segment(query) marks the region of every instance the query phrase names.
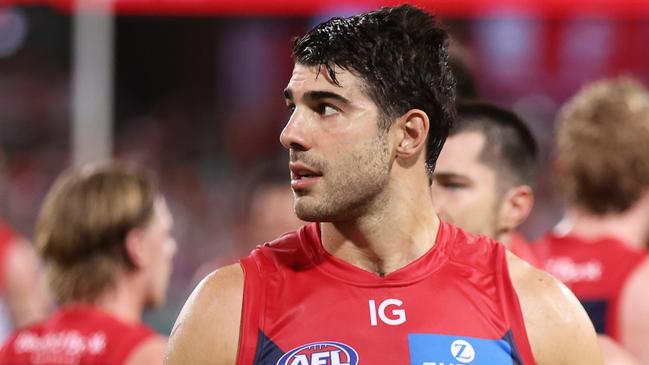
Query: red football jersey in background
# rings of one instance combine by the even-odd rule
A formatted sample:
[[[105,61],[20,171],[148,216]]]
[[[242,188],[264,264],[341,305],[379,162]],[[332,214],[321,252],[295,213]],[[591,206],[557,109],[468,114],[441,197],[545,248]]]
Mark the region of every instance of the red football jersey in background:
[[[632,247],[618,240],[610,238],[603,238],[592,241],[587,241],[575,236],[559,236],[552,234],[548,234],[532,245],[533,250],[545,270],[567,285],[582,303],[593,323],[597,332],[605,334],[619,341],[618,312],[620,294],[628,278],[641,262],[647,258],[647,252],[642,249]]]
[[[122,365],[134,349],[145,340],[154,335],[154,331],[141,324],[130,324],[122,321],[109,314],[88,306],[76,306],[61,309],[46,321],[20,330],[13,334],[0,351],[0,365]]]

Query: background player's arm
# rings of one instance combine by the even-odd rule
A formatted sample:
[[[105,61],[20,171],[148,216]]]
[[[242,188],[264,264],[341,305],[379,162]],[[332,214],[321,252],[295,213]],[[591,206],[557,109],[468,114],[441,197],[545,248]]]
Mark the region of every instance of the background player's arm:
[[[644,364],[649,364],[649,303],[649,290],[648,286],[649,280],[649,259],[646,259],[630,276],[621,293],[619,309],[619,327],[621,330],[621,343],[636,357]]]
[[[22,238],[17,238],[11,245],[7,254],[4,272],[5,282],[6,298],[11,317],[16,327],[21,327],[42,319],[46,316],[49,309],[49,300],[43,278],[41,265],[30,243]]]
[[[548,274],[534,268],[508,252],[508,261],[513,284],[518,295],[525,322],[526,329],[535,360],[538,365],[598,365],[603,364],[602,355],[595,331],[584,309],[569,289]]]
[[[165,365],[235,365],[238,348],[243,292],[244,275],[240,266],[236,264],[221,269],[207,276],[196,288],[185,304],[175,324],[171,334],[165,358]]]
[[[630,353],[623,348],[617,343],[605,335],[598,335],[599,344],[602,350],[603,356],[605,360],[606,365],[642,365],[638,360],[633,357]]]

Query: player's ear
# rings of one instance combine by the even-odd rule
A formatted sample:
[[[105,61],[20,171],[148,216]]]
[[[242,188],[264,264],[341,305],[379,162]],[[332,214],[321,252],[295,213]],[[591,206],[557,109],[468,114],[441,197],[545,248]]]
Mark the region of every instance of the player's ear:
[[[125,241],[125,248],[126,254],[130,264],[134,268],[140,268],[144,265],[145,259],[145,253],[146,255],[143,239],[143,231],[139,229],[131,229],[127,234]]]
[[[397,152],[397,156],[403,157],[407,158],[416,155],[425,149],[427,136],[430,126],[429,118],[425,112],[419,109],[411,109],[399,118],[396,122],[396,126],[398,129]]]
[[[511,232],[524,222],[530,214],[534,204],[534,196],[533,189],[527,185],[518,185],[508,190],[505,194],[503,198],[499,213],[499,229],[503,232]]]

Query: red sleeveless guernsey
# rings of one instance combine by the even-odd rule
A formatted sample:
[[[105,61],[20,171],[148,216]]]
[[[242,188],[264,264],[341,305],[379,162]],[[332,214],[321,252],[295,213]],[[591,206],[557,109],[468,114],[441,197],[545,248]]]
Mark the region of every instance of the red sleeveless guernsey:
[[[382,277],[353,266],[328,254],[321,245],[319,224],[313,223],[254,250],[249,257],[240,261],[245,275],[242,321],[237,365],[442,365],[468,364],[473,365],[534,364],[523,321],[519,303],[508,273],[504,247],[487,238],[474,236],[441,221],[436,243],[430,251],[405,267]]]
[[[100,311],[92,307],[75,306],[61,309],[46,321],[20,330],[13,334],[0,350],[0,365],[122,365],[134,349],[144,341],[154,335],[154,331],[143,325],[134,325],[123,322],[109,314]]]
[[[557,236],[553,234],[547,234],[532,246],[537,257],[542,263],[543,269],[550,273],[567,285],[581,302],[588,314],[597,332],[606,334],[619,342],[618,313],[619,301],[621,292],[630,275],[647,256],[646,251],[638,248],[634,248],[618,240],[610,238],[603,238],[593,241],[586,241],[576,236]]]

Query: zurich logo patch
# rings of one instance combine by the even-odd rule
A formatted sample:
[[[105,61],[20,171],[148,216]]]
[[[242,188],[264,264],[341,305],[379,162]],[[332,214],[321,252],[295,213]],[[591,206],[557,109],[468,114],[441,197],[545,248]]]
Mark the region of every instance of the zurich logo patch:
[[[416,365],[514,365],[511,346],[506,340],[500,339],[489,339],[464,336],[455,336],[436,334],[426,334],[417,333],[408,335],[408,340],[411,364]]]
[[[316,342],[297,347],[286,353],[278,360],[277,365],[358,365],[358,353],[351,347],[342,343],[336,342]]]
[[[472,362],[475,358],[475,351],[472,345],[468,342],[460,339],[461,340],[455,340],[451,345],[451,352],[454,358],[458,361],[462,363],[468,363]]]

